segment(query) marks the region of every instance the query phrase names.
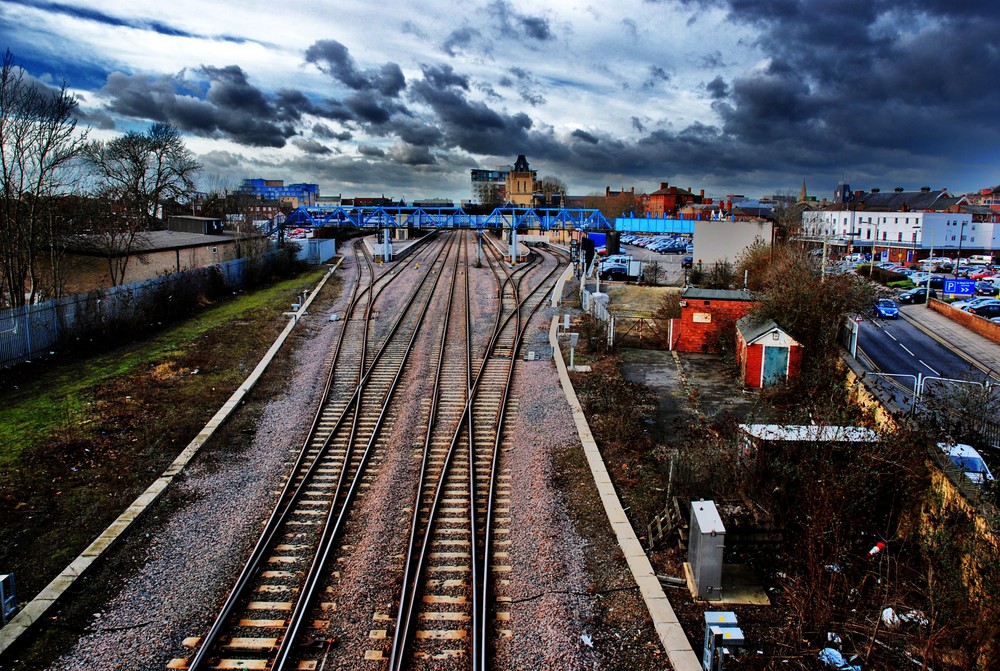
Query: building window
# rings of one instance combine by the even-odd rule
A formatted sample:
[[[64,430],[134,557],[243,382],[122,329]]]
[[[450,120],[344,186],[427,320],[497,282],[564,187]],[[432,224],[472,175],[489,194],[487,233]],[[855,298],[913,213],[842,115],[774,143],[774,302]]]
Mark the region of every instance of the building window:
[[[869,227],[869,229],[867,229],[866,239],[870,240],[872,236],[872,231]]]
[[[902,236],[903,236],[902,232],[899,232],[897,242],[902,242]]]
[[[883,231],[883,236],[882,240],[885,241],[887,241],[887,232]]]

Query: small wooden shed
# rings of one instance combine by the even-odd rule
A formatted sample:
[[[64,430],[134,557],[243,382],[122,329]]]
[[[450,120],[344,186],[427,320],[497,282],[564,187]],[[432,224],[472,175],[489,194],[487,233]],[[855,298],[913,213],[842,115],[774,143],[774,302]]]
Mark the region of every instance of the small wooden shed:
[[[736,321],[737,359],[741,373],[741,381],[747,386],[755,388],[768,387],[786,383],[797,375],[801,367],[803,347],[772,320],[758,320],[748,315]]]

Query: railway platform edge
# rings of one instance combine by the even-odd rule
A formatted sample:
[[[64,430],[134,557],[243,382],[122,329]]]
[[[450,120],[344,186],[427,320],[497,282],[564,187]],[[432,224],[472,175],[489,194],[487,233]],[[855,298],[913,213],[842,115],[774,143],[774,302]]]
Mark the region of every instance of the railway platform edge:
[[[559,321],[557,316],[552,318],[549,336],[560,381],[573,416],[575,425],[607,516],[645,603],[655,628],[674,671],[701,671],[702,667],[656,575],[654,570],[629,521],[618,497],[569,376],[558,342]]]

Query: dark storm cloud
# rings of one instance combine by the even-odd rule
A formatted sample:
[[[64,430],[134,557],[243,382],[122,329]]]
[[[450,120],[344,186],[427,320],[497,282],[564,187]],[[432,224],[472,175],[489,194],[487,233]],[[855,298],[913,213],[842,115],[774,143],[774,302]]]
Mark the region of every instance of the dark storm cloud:
[[[487,11],[497,24],[502,34],[522,37],[541,42],[555,38],[549,27],[548,19],[518,13],[507,0],[495,0],[487,5]]]
[[[632,128],[641,133],[645,130],[644,124],[640,118],[636,116],[630,117]]]
[[[728,86],[721,76],[717,76],[706,85],[706,89],[713,99],[721,99],[727,97],[729,93],[729,88]]]
[[[593,135],[581,129],[576,129],[570,134],[573,138],[581,140],[590,144],[595,144],[595,145],[599,143],[599,139]]]
[[[661,83],[669,82],[671,77],[661,66],[651,65],[648,68],[647,76],[641,85],[641,89],[648,92]]]
[[[451,32],[441,44],[441,50],[448,55],[453,57],[462,52],[478,52],[489,53],[490,48],[488,43],[483,37],[479,30],[469,27],[462,27]]]
[[[390,155],[397,162],[406,165],[415,166],[428,165],[432,165],[436,163],[436,159],[427,147],[417,147],[404,143],[400,143],[392,148]]]
[[[259,91],[248,83],[241,69],[232,66],[227,68],[204,68],[202,73],[208,77],[208,87],[203,99],[191,94],[192,84],[178,76],[127,75],[117,72],[110,74],[100,94],[107,99],[106,109],[118,115],[171,123],[181,130],[208,136],[220,135],[246,145],[280,147],[296,132],[290,123],[283,123],[277,110]]]
[[[364,123],[381,124],[389,121],[394,110],[385,104],[384,101],[375,96],[364,94],[352,94],[344,99],[343,103],[351,112],[356,120]]]
[[[560,146],[548,132],[532,132],[533,120],[525,113],[508,114],[496,111],[481,102],[467,100],[462,90],[452,87],[443,89],[433,86],[428,80],[421,80],[412,84],[411,93],[415,99],[429,106],[437,118],[442,135],[439,147],[457,147],[473,154],[503,155],[523,153],[537,156],[566,155],[565,149]]]
[[[780,140],[802,147],[786,160],[805,163],[816,149],[828,151],[832,160],[864,162],[876,161],[883,152],[904,151],[928,162],[938,154],[981,153],[1000,139],[995,120],[1000,103],[1000,89],[982,84],[1000,75],[1000,50],[991,47],[1000,31],[1000,16],[979,2],[947,3],[940,0],[893,0],[878,3],[850,0],[838,3],[835,10],[823,1],[733,0],[725,3],[704,3],[727,7],[731,20],[753,26],[760,31],[755,44],[771,58],[770,67],[733,79],[726,104],[717,103],[726,135],[749,145]],[[713,98],[721,100],[726,92],[718,78],[706,87]],[[961,127],[962,133],[944,132]]]
[[[324,155],[333,153],[332,149],[314,139],[295,138],[290,142],[306,153],[313,154]]]
[[[445,64],[439,66],[423,65],[421,67],[423,73],[424,79],[433,85],[441,87],[455,86],[467,90],[469,89],[469,82],[468,77],[456,73],[451,65]]]
[[[352,138],[352,134],[348,131],[336,132],[334,131],[324,124],[320,123],[313,124],[312,130],[313,134],[324,139],[331,139],[341,141],[347,141]]]
[[[516,78],[516,83],[508,78],[503,78],[507,86],[513,86],[516,90],[521,100],[533,106],[543,105],[547,101],[543,95],[535,90],[538,85],[538,83],[530,72],[520,67],[513,67],[508,70]]]
[[[386,97],[396,97],[406,86],[405,78],[399,65],[390,62],[375,70],[360,70],[344,45],[334,40],[320,40],[308,47],[305,53],[306,61],[315,65],[322,71],[351,89],[360,92],[377,92]]]
[[[229,35],[217,36],[198,34],[183,30],[162,22],[150,19],[132,19],[119,17],[93,9],[68,4],[30,0],[5,0],[9,3],[31,8],[47,13],[63,15],[80,20],[118,28],[128,28],[153,32],[166,36],[225,41],[240,44],[249,42],[249,40]]]
[[[383,158],[387,155],[383,150],[377,147],[369,145],[362,144],[357,147],[358,153],[369,158]]]

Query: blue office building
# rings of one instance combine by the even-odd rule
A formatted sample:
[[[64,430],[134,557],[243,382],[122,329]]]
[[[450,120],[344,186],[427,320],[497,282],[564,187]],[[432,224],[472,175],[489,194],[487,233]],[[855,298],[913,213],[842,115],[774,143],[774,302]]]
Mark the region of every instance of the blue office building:
[[[293,208],[315,206],[319,197],[319,184],[310,184],[300,183],[285,185],[283,180],[251,179],[244,179],[239,191],[254,195],[266,201],[278,201],[281,205]]]

